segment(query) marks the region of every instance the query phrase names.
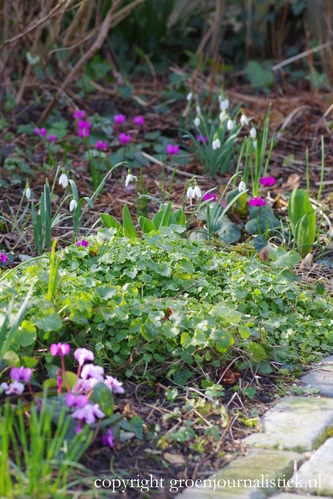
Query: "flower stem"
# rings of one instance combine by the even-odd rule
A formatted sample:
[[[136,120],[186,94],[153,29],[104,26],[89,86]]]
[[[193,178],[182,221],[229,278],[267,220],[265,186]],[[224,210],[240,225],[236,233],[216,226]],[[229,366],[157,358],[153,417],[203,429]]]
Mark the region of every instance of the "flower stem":
[[[69,385],[68,380],[66,374],[66,370],[64,360],[63,354],[61,357],[61,362],[63,374],[65,381],[66,387],[69,393],[71,391]]]

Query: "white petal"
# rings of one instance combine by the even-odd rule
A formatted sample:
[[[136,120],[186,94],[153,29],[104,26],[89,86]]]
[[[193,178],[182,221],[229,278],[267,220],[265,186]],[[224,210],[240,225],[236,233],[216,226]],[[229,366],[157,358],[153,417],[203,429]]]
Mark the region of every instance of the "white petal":
[[[201,194],[202,195],[200,187],[197,184],[194,188],[194,195],[195,195],[199,198],[201,198]]]
[[[189,199],[193,199],[194,197],[194,191],[192,187],[189,187],[187,190],[187,198]]]
[[[75,210],[77,206],[77,202],[73,199],[70,203],[69,209],[71,210],[69,211],[73,211]]]
[[[246,116],[247,115],[242,114],[241,119],[240,117],[240,122],[242,126],[247,125],[248,125],[248,120]]]
[[[31,189],[28,187],[26,190],[25,194],[27,199],[30,199],[31,195]]]
[[[250,131],[250,135],[253,140],[255,138],[257,133],[256,134],[256,130],[253,126]]]
[[[238,186],[239,192],[244,192],[246,190],[246,186],[244,181],[241,181],[239,184],[239,188]]]
[[[200,123],[200,118],[198,117],[197,116],[194,120],[194,125],[197,127],[199,127]]]
[[[186,96],[187,101],[191,101],[193,94],[191,91],[189,94],[188,92],[187,98]]]

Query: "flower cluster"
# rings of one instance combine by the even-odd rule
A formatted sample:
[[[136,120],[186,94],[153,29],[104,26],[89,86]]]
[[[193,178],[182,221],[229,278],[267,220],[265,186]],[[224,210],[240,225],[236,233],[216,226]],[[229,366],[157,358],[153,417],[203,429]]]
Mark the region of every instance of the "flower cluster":
[[[32,370],[29,368],[24,368],[23,366],[19,368],[15,367],[11,368],[10,373],[11,383],[9,384],[5,382],[1,383],[0,386],[5,392],[6,395],[16,394],[17,395],[21,395],[25,389],[25,385],[20,381],[26,382],[29,387],[30,392],[31,388],[29,383],[32,375]]]
[[[77,241],[76,244],[77,247],[83,246],[81,247],[86,247],[88,246],[88,242],[86,240],[82,239],[81,241]]]
[[[55,142],[56,140],[56,135],[54,134],[49,134],[48,136],[47,133],[47,132],[46,128],[40,128],[36,127],[34,130],[35,135],[39,136],[40,137],[45,138],[47,136],[47,139],[51,142]]]
[[[194,179],[194,186],[190,185],[187,190],[187,191],[186,195],[188,200],[189,198],[191,202],[197,195],[198,200],[199,199],[201,198],[202,194],[200,187],[198,186],[196,181]]]

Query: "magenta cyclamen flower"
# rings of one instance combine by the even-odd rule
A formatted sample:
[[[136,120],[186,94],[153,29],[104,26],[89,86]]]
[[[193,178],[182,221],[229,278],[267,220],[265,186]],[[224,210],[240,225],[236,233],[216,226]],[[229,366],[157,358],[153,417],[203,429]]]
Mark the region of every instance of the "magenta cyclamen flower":
[[[120,394],[124,393],[124,389],[122,387],[122,383],[117,380],[117,379],[110,376],[106,376],[106,378],[104,382],[107,387],[109,388],[112,393],[116,394]]]
[[[106,433],[102,435],[101,439],[103,447],[109,445],[112,449],[114,445],[114,437],[112,433],[111,429],[107,428]]]
[[[19,381],[23,380],[25,382],[29,383],[30,380],[32,375],[32,369],[21,366],[20,368],[15,367],[11,368],[10,373],[10,378],[15,381]]]
[[[179,145],[175,145],[169,144],[167,146],[167,154],[171,155],[175,155],[178,154],[179,150]]]
[[[207,144],[208,140],[208,137],[204,136],[206,137],[202,137],[201,135],[197,135],[196,137],[197,141],[201,143],[206,142]]]
[[[81,408],[80,408],[73,412],[72,417],[72,418],[77,419],[84,422],[89,425],[94,424],[96,420],[96,416],[98,418],[104,418],[105,414],[99,409],[99,404],[93,404],[95,405],[88,404]]]
[[[268,186],[273,186],[275,182],[275,178],[273,177],[262,177],[260,180],[260,184],[265,187]]]
[[[99,150],[106,150],[107,148],[107,144],[106,140],[104,143],[102,140],[98,140],[96,144],[96,149]]]
[[[0,388],[4,389],[5,390],[5,394],[9,395],[14,394],[20,395],[23,393],[24,389],[24,385],[21,383],[17,381],[14,381],[10,384],[6,384],[8,383],[4,382],[0,384]]]
[[[253,199],[250,199],[249,204],[249,206],[254,207],[261,207],[266,205],[265,201],[261,198],[254,197]]]
[[[2,253],[0,256],[0,262],[2,263],[6,263],[8,259],[8,257],[4,254],[6,253]]]
[[[73,115],[74,119],[83,119],[85,116],[85,111],[83,110],[76,110]]]
[[[49,134],[47,137],[47,139],[51,142],[55,142],[56,140],[56,135],[52,134]]]
[[[69,354],[70,350],[70,345],[66,344],[63,344],[59,342],[58,344],[52,344],[50,348],[50,352],[52,356],[58,356],[62,357],[65,355]]]
[[[75,243],[77,247],[84,246],[82,247],[86,247],[88,246],[88,242],[87,241],[83,239],[82,241],[78,241]]]
[[[217,201],[217,197],[216,193],[206,193],[203,197],[203,201],[208,201],[208,200],[212,202],[216,202]]]
[[[119,135],[119,139],[120,143],[126,144],[129,143],[131,137],[130,134],[120,133]]]
[[[116,124],[120,124],[124,123],[124,122],[126,119],[126,115],[120,114],[119,115],[115,115],[114,118],[114,123]]]
[[[78,361],[79,365],[83,365],[85,361],[93,361],[94,359],[94,353],[89,350],[85,348],[79,348],[75,350],[74,354],[74,358]]]
[[[34,132],[35,134],[44,138],[45,138],[46,134],[47,133],[46,128],[40,128],[36,127],[34,130]]]
[[[84,395],[75,395],[72,393],[67,393],[65,401],[66,401],[66,405],[69,407],[83,408],[84,407],[89,403],[89,398]]]
[[[134,123],[139,126],[144,124],[145,122],[145,120],[143,116],[135,116],[134,119]]]
[[[90,378],[94,378],[102,382],[104,381],[103,374],[104,376],[104,371],[103,367],[99,366],[95,366],[94,364],[87,364],[83,366],[81,376],[83,380],[89,380]]]
[[[90,129],[89,131],[90,123],[89,121],[84,121],[80,120],[79,122],[78,120],[78,133],[79,137],[83,138],[89,136],[90,134]]]

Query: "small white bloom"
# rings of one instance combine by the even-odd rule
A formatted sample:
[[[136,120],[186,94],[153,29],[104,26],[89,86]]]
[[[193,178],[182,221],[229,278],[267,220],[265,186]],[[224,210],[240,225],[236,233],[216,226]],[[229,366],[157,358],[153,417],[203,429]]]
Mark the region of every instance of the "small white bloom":
[[[227,123],[227,128],[229,131],[233,130],[234,126],[234,124],[233,120],[229,119]]]
[[[126,178],[125,181],[125,187],[128,187],[129,183],[135,180],[136,181],[137,181],[137,177],[132,175],[133,174],[129,173]]]
[[[219,95],[218,98],[219,103],[221,103],[223,97],[221,96],[223,95]]]
[[[257,141],[256,139],[253,143],[254,148],[258,147],[257,146]]]
[[[250,131],[250,135],[252,139],[255,139],[256,138],[256,134],[257,134],[256,130],[253,126]]]
[[[193,94],[192,92],[189,92],[186,98],[187,101],[191,101]]]
[[[193,197],[198,196],[196,197],[201,198],[202,195],[200,187],[196,184],[193,190]]]
[[[215,150],[220,148],[221,147],[221,143],[219,138],[217,138],[213,140],[212,145],[212,149]]]
[[[225,109],[228,109],[229,107],[229,100],[227,99],[225,99],[221,101],[220,104],[220,109],[221,111]]]
[[[194,120],[194,125],[197,127],[199,127],[200,123],[200,118],[197,116]]]
[[[76,209],[77,205],[77,204],[76,200],[72,199],[69,206],[70,211],[74,211]]]
[[[63,188],[66,188],[68,185],[68,179],[66,174],[64,173],[62,173],[59,179],[59,185],[62,185]]]
[[[194,190],[191,185],[187,190],[187,195],[186,193],[187,199],[193,199],[195,197]]]
[[[248,125],[248,119],[245,114],[242,114],[240,120],[240,122],[241,126]]]
[[[196,106],[196,112],[198,115],[202,113],[201,112],[200,106]]]
[[[226,115],[225,109],[223,109],[219,116],[220,121],[223,122],[227,117],[227,113]]]
[[[31,195],[31,189],[28,187],[27,186],[25,193],[27,199],[30,199]]]
[[[246,185],[244,181],[241,181],[239,184],[238,190],[240,191],[238,192],[245,192],[246,188]]]

